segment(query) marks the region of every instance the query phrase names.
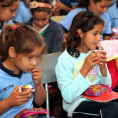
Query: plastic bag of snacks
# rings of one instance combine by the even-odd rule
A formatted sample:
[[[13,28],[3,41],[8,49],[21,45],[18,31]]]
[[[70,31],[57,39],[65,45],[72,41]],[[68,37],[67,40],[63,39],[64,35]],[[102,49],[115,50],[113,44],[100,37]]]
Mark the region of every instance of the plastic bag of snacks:
[[[49,113],[48,110],[41,108],[33,108],[29,109],[31,108],[27,108],[23,110],[17,114],[14,118],[48,118],[44,116],[38,116],[39,114],[43,115],[41,114],[48,114]],[[49,117],[52,118],[54,117]]]
[[[108,85],[96,84],[98,85],[93,85],[88,88],[83,94],[90,96],[94,96],[92,97],[96,96],[99,96],[105,92],[112,92],[112,90]]]

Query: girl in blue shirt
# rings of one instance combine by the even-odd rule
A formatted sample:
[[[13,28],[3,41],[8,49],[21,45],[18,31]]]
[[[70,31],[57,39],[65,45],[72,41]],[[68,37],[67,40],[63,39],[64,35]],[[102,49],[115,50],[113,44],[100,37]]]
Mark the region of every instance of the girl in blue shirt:
[[[65,18],[64,16],[64,18],[60,23],[65,31],[68,32],[69,29],[73,19],[76,14],[81,11],[88,9],[93,12],[101,16],[102,18],[105,22],[104,28],[101,36],[101,40],[109,40],[111,37],[111,26],[110,19],[107,13],[106,14],[107,9],[111,3],[113,1],[111,0],[79,0],[79,3],[78,8],[75,9],[69,12]]]
[[[71,25],[68,36],[67,43],[64,44],[65,51],[61,54],[58,60],[56,67],[56,73],[57,81],[63,100],[63,106],[64,110],[68,113],[68,117],[77,118],[115,118],[118,114],[117,110],[114,109],[118,109],[118,103],[108,102],[104,103],[100,102],[96,102],[82,96],[82,93],[86,90],[91,86],[93,85],[100,84],[107,85],[111,87],[111,77],[106,65],[106,53],[105,51],[101,51],[102,55],[97,56],[97,54],[92,50],[95,50],[100,40],[100,35],[102,31],[104,26],[104,22],[99,15],[93,13],[93,12],[86,10],[88,11],[82,11],[77,14],[74,18]]]
[[[15,12],[18,7],[19,3],[20,0],[1,0],[0,3],[0,33],[2,29],[6,24],[13,24],[13,21],[10,19],[15,16]]]
[[[113,6],[109,7],[109,10],[108,8],[107,12],[110,18],[111,23],[111,27],[114,28],[118,27],[118,0],[117,1]]]
[[[33,102],[39,106],[42,105],[45,100],[46,94],[46,93],[41,80],[41,71],[37,65],[38,61],[38,60],[42,58],[42,55],[46,50],[47,49],[43,39],[32,27],[28,26],[21,26],[17,27],[12,24],[7,24],[3,29],[0,36],[0,86],[0,117],[3,118],[14,118],[16,114],[17,114],[21,111],[26,108],[33,108]],[[20,86],[28,85],[26,84],[31,84],[35,89],[35,94],[32,94],[31,91],[24,91],[18,92]]]

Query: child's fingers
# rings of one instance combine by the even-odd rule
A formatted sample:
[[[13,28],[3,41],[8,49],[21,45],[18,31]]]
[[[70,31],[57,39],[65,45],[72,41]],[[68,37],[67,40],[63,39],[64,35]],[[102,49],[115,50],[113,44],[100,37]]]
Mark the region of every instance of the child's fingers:
[[[106,50],[105,52],[104,50],[99,53],[102,55],[106,55]]]
[[[18,95],[22,97],[23,96],[29,96],[30,92],[28,91],[20,91],[22,92],[18,92]]]
[[[35,66],[31,71],[33,72],[40,71],[41,71],[38,66]]]
[[[25,97],[23,98],[22,98],[18,100],[19,104],[23,104],[28,101],[30,97]]]
[[[18,92],[18,91],[20,87],[21,86],[16,86],[14,90],[12,91],[14,92]]]

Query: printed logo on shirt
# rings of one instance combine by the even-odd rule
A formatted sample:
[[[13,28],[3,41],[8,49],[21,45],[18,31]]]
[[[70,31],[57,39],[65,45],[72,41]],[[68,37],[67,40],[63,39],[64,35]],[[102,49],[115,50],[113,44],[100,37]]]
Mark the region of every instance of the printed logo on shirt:
[[[84,61],[84,59],[81,61],[80,61],[74,69],[73,75],[73,79],[74,77],[75,79],[78,74],[80,70],[83,65]]]
[[[91,83],[93,83],[95,79],[97,74],[98,74],[99,70],[99,67],[98,66],[94,66],[87,75],[88,78]]]
[[[99,67],[97,65],[93,67],[90,71],[89,73],[88,71],[87,77],[91,83],[93,83],[95,79],[97,74],[98,74],[99,70]],[[80,70],[82,67],[85,60],[83,59],[82,61],[78,63],[76,67],[74,68],[73,77],[73,78],[77,78],[76,77],[80,71]]]
[[[8,86],[3,88],[0,92],[1,93],[2,93],[8,90],[9,89],[14,87],[14,85],[12,84]]]

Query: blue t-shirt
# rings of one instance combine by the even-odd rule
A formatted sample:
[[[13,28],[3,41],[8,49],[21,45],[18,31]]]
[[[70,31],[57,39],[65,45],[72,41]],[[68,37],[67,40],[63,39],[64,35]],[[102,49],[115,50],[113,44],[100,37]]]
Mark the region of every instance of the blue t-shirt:
[[[65,18],[61,20],[60,23],[64,29],[66,29],[68,31],[71,25],[73,19],[76,15],[78,13],[81,11],[85,11],[87,9],[85,8],[77,8],[73,10],[72,10],[68,13],[69,14],[65,16],[67,17],[63,17]],[[101,36],[101,40],[103,40],[103,34],[104,36],[107,35],[108,36],[109,35],[110,37],[111,33],[111,26],[110,19],[107,13],[105,11],[101,16],[101,18],[105,21],[105,25]]]
[[[117,0],[112,0],[112,2],[110,6],[108,7],[110,7],[115,4]]]
[[[116,4],[115,4],[108,9],[107,12],[110,18],[112,28],[113,27],[114,28],[118,27],[118,3]]]
[[[7,23],[3,22],[2,23],[0,29],[0,34],[2,30],[5,25],[9,24],[13,24],[15,23],[11,20],[10,19]]]
[[[19,7],[18,7],[16,11],[16,15],[17,16],[13,17],[13,21],[21,23],[24,22],[28,21],[32,16],[31,12],[28,5],[25,1],[25,0],[24,1],[20,1]]]
[[[34,84],[32,78],[31,72],[27,73],[23,73],[22,71],[17,75],[12,72],[14,71],[9,70],[3,66],[2,62],[0,60],[0,102],[5,99],[9,97],[9,96],[12,92],[16,86],[20,86],[30,84],[34,87]],[[0,118],[14,118],[14,116],[22,110],[26,108],[33,108],[33,99],[34,95],[32,95],[30,99],[26,103],[22,105],[16,106],[10,108],[5,112],[1,115],[0,114]]]

